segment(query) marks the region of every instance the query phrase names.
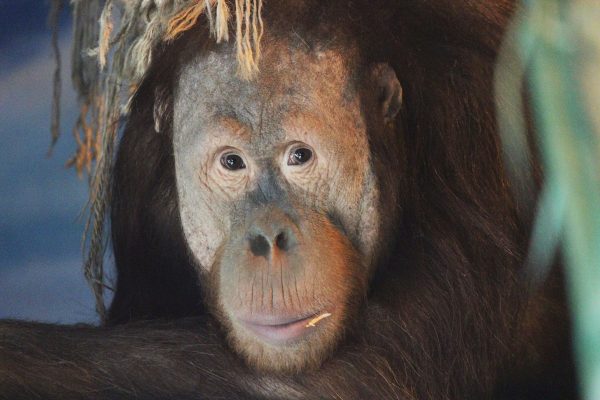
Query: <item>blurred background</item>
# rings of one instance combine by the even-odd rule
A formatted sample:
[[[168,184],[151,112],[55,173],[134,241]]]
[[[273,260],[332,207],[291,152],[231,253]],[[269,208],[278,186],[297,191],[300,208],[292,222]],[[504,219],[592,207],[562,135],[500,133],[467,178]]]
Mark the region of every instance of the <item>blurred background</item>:
[[[70,83],[70,46],[71,20],[66,7],[61,14],[59,40],[63,62],[61,136],[51,156],[47,156],[50,144],[50,122],[53,74],[55,66],[51,45],[51,32],[47,23],[50,6],[47,0],[0,0],[0,318],[14,318],[66,323],[81,322],[97,322],[93,297],[82,273],[81,239],[85,220],[80,217],[87,200],[87,181],[78,178],[74,170],[65,168],[65,163],[75,151],[75,143],[70,134],[77,112],[76,99]]]

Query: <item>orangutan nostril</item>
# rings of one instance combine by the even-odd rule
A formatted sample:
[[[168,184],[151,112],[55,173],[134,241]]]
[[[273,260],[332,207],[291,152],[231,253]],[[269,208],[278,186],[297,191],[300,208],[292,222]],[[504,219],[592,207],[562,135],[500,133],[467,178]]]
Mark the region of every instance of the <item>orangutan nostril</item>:
[[[251,252],[256,256],[268,257],[270,250],[270,245],[268,240],[261,234],[256,234],[249,238]]]
[[[275,241],[276,246],[281,250],[286,251],[288,250],[289,246],[289,242],[287,236],[285,232],[281,232],[276,236]]]

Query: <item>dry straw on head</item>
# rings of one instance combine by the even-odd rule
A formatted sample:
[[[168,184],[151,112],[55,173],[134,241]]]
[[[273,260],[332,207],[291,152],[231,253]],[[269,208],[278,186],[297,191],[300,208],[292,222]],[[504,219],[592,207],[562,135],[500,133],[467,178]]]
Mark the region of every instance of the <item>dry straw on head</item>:
[[[198,23],[200,16],[204,15],[216,42],[228,41],[232,5],[234,8],[238,73],[241,78],[251,79],[257,74],[260,57],[260,44],[263,32],[262,9],[262,0],[70,0],[74,18],[72,72],[72,80],[79,97],[81,112],[74,129],[77,151],[68,164],[74,166],[80,175],[86,170],[90,177],[89,217],[84,238],[84,246],[86,254],[85,274],[95,293],[98,313],[103,321],[105,313],[103,290],[107,287],[104,278],[103,266],[105,235],[105,219],[110,199],[110,176],[120,118],[128,113],[128,106],[132,95],[151,62],[153,49],[162,41],[172,40]],[[58,105],[53,116],[53,143],[58,135]],[[66,0],[53,0],[53,10],[59,10]],[[60,95],[60,75],[55,86],[55,99]],[[60,64],[60,55],[56,49],[56,58]]]

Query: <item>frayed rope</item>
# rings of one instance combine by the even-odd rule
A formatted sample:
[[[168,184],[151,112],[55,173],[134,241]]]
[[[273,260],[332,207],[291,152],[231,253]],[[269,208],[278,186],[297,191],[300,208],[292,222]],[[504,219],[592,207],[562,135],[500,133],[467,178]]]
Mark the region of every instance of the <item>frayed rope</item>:
[[[239,75],[245,79],[252,79],[258,71],[258,66],[261,54],[260,45],[264,29],[262,17],[262,0],[235,0],[236,32],[236,44]],[[229,32],[228,25],[230,17],[229,7],[226,0],[196,0],[195,2],[174,16],[169,22],[165,37],[167,41],[173,40],[181,34],[195,26],[200,16],[205,13],[209,22],[210,31],[218,43],[229,40]],[[215,9],[215,16],[213,19],[213,9]]]

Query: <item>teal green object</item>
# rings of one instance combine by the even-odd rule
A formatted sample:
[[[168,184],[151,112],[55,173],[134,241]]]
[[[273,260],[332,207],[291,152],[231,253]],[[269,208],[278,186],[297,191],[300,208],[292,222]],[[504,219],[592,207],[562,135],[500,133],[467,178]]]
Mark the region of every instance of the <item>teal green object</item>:
[[[585,103],[581,70],[587,51],[583,46],[582,29],[575,8],[590,6],[597,12],[599,7],[589,2],[541,0],[525,2],[508,34],[504,52],[517,52],[521,64],[516,70],[529,83],[537,137],[543,161],[545,179],[535,223],[529,257],[532,266],[543,271],[536,271],[544,276],[543,268],[549,265],[559,246],[564,256],[569,301],[574,325],[574,347],[581,392],[585,400],[600,400],[600,133],[590,120]],[[521,77],[510,77],[510,69],[501,63],[511,62],[506,53],[501,56],[496,82],[499,95],[500,127],[503,132],[504,146],[514,177],[526,169],[525,132],[520,101]],[[507,97],[517,98],[515,107]],[[599,34],[596,50],[600,49],[600,29]],[[520,179],[530,180],[529,176]]]

